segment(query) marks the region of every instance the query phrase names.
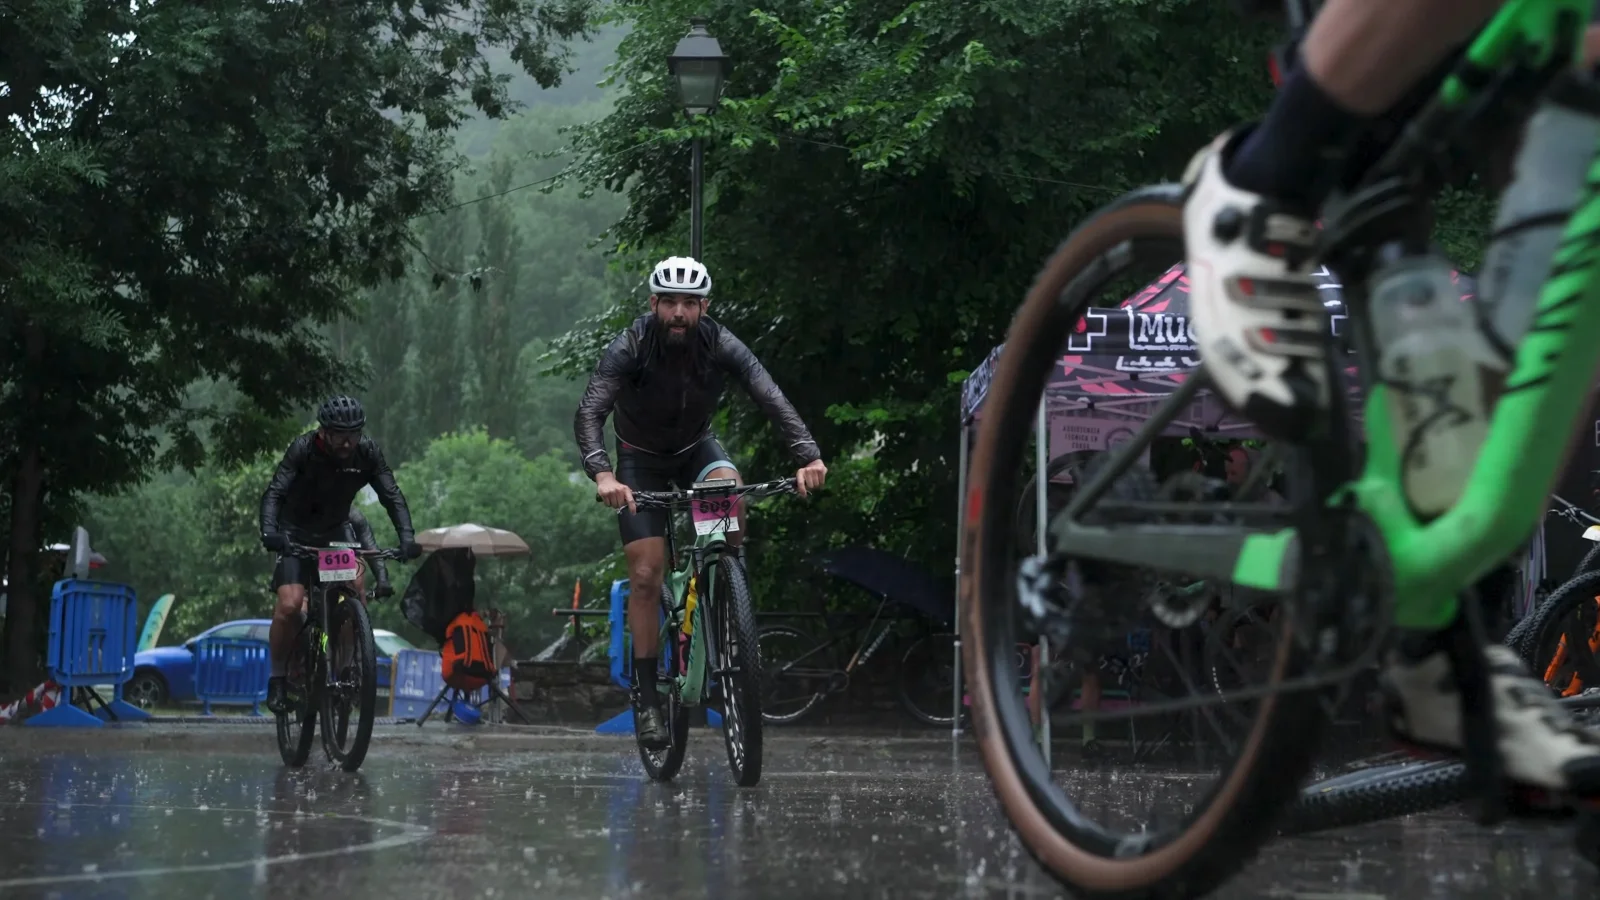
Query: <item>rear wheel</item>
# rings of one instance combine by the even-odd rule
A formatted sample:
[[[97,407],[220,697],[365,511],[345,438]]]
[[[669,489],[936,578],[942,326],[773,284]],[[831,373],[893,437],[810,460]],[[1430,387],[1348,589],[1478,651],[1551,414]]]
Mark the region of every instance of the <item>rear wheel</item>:
[[[739,786],[753,786],[760,781],[763,755],[763,722],[761,705],[763,670],[753,602],[742,559],[726,553],[712,568],[710,586],[716,593],[712,616],[718,649],[715,662],[719,669],[723,703],[723,733],[730,768]]]
[[[954,670],[955,634],[927,634],[909,645],[901,660],[897,691],[902,706],[912,716],[923,723],[933,726],[951,725],[954,720],[951,704],[954,682]]]
[[[298,768],[305,764],[309,756],[316,730],[315,725],[319,700],[319,687],[323,681],[323,659],[319,649],[319,630],[308,621],[299,630],[286,663],[286,687],[290,704],[290,710],[276,716],[276,733],[281,757],[285,765]]]
[[[328,758],[346,771],[356,771],[362,763],[369,748],[376,708],[376,647],[368,611],[359,599],[341,592],[327,601],[335,604],[330,620],[331,633],[328,642],[328,664],[335,677],[322,691],[321,716],[323,747]]]
[[[1036,741],[1013,657],[1023,624],[1016,561],[1034,550],[1015,546],[1016,500],[1032,451],[1034,428],[1045,386],[1089,306],[1112,306],[1183,257],[1180,190],[1172,186],[1137,191],[1101,211],[1065,241],[1037,278],[1010,329],[986,398],[972,459],[962,558],[962,634],[973,705],[974,729],[996,797],[1026,846],[1039,862],[1079,896],[1161,898],[1200,897],[1227,879],[1271,836],[1275,818],[1295,794],[1309,766],[1325,716],[1315,697],[1268,694],[1254,701],[1250,723],[1221,735],[1225,743],[1219,777],[1199,794],[1180,798],[1177,782],[1149,791],[1157,806],[1144,821],[1128,823],[1128,811],[1110,808],[1087,781],[1075,798],[1056,783]],[[1108,590],[1074,603],[1072,629],[1092,638],[1100,628],[1110,636],[1134,627]],[[1275,623],[1279,640],[1265,673],[1272,684],[1303,674],[1306,663],[1294,644],[1293,606],[1287,603]],[[1135,465],[1114,483],[1106,499],[1112,501],[1150,500],[1148,472]],[[1103,814],[1115,824],[1101,825],[1091,816]],[[1063,772],[1063,782],[1074,782],[1077,773]],[[1037,581],[1052,591],[1057,581]]]
[[[678,678],[684,671],[686,637],[673,622],[674,597],[664,582],[661,591],[663,617],[658,648],[657,682],[670,741],[665,749],[651,749],[638,744],[641,761],[649,777],[656,781],[670,781],[680,770],[685,757],[688,740],[689,710],[682,704]]]
[[[830,679],[836,670],[826,664],[830,661],[816,640],[798,628],[786,625],[770,625],[760,629],[758,640],[761,658],[765,667],[761,711],[764,721],[770,724],[792,724],[809,715],[827,695]]]

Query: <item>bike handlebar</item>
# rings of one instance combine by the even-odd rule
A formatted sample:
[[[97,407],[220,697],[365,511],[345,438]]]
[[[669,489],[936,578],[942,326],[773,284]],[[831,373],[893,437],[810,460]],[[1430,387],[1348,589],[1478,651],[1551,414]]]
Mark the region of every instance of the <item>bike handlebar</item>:
[[[1600,525],[1600,519],[1556,494],[1551,494],[1552,499],[1563,508],[1559,509],[1551,509],[1551,513],[1576,522],[1580,518],[1590,524]]]
[[[731,483],[713,486],[694,487],[687,490],[673,491],[647,491],[637,490],[632,492],[636,508],[668,508],[687,504],[697,499],[716,497],[768,496],[796,492],[796,478],[792,477],[742,486]]]
[[[369,550],[364,548],[334,547],[319,548],[290,542],[286,555],[302,558],[314,558],[320,553],[326,550],[342,550],[351,552],[363,558],[378,560],[402,560],[401,552],[398,548]]]

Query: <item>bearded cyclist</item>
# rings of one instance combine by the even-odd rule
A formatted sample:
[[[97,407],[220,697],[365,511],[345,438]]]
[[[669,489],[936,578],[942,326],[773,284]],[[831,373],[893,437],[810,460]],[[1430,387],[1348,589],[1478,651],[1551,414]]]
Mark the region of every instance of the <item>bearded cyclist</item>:
[[[1414,102],[1416,89],[1503,4],[1498,0],[1329,0],[1315,18],[1291,71],[1262,121],[1224,134],[1195,156],[1186,175],[1184,226],[1191,306],[1198,343],[1218,394],[1269,434],[1289,440],[1300,438],[1331,402],[1325,367],[1327,320],[1308,262],[1320,206],[1332,194],[1342,164],[1373,124]],[[1523,784],[1587,795],[1600,794],[1600,739],[1576,725],[1539,680],[1531,677],[1511,650],[1497,645],[1486,648],[1499,747],[1509,779]],[[1445,647],[1464,625],[1458,608],[1451,624],[1438,631],[1402,630],[1384,671],[1392,729],[1401,741],[1428,749],[1459,752],[1463,745],[1460,691]],[[1584,56],[1595,59],[1600,35],[1590,27]]]
[[[747,345],[705,314],[712,282],[704,265],[689,257],[671,257],[656,265],[650,277],[650,313],[640,316],[607,347],[590,379],[575,416],[575,434],[586,473],[597,482],[597,499],[616,510],[630,578],[628,621],[633,644],[633,701],[638,739],[645,746],[657,750],[668,745],[657,688],[659,600],[666,565],[664,541],[670,519],[664,509],[637,510],[631,490],[666,490],[710,479],[739,477],[736,467],[709,428],[727,379],[736,380],[774,423],[795,460],[801,464],[796,476],[800,495],[823,485],[827,471],[817,446],[800,417]],[[604,421],[615,412],[618,466],[614,474],[603,443]],[[740,529],[728,535],[729,544],[737,549],[745,533],[741,514]]]
[[[402,557],[411,560],[420,555],[406,502],[378,446],[363,434],[365,416],[360,402],[343,395],[327,399],[318,410],[319,429],[297,437],[289,446],[262,497],[260,513],[261,541],[265,548],[278,554],[271,584],[278,597],[269,634],[271,661],[268,707],[278,714],[289,708],[285,680],[285,663],[304,614],[307,590],[316,583],[317,571],[312,561],[289,554],[290,542],[315,548],[350,539],[352,504],[361,488],[373,487],[396,529]]]

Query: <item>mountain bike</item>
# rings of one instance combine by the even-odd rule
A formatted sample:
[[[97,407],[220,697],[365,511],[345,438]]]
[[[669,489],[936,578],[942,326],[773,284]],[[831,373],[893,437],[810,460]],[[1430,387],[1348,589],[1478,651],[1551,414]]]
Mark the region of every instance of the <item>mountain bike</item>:
[[[298,768],[306,763],[320,718],[323,749],[328,759],[350,773],[358,770],[368,751],[376,711],[377,653],[371,620],[363,598],[358,596],[353,587],[365,560],[399,560],[399,550],[364,550],[357,544],[334,542],[324,548],[291,544],[285,554],[317,562],[318,584],[308,591],[305,617],[285,665],[290,710],[276,715],[276,729],[281,758],[286,765]]]
[[[1532,535],[1588,397],[1600,357],[1600,166],[1593,164],[1508,375],[1470,481],[1450,511],[1424,523],[1402,501],[1400,441],[1389,424],[1385,386],[1368,366],[1358,368],[1365,392],[1365,454],[1343,396],[1337,396],[1316,437],[1285,450],[1289,508],[1156,502],[1153,486],[1132,467],[1139,454],[1195,404],[1208,380],[1203,366],[1174,387],[1134,437],[1112,451],[1050,524],[1050,552],[1013,563],[1012,508],[1044,389],[1068,339],[1096,298],[1142,265],[1165,267],[1183,257],[1180,186],[1164,185],[1135,191],[1094,213],[1058,248],[1026,295],[998,361],[974,452],[963,524],[962,635],[974,703],[974,729],[994,792],[1025,846],[1054,877],[1080,894],[1126,897],[1196,897],[1211,891],[1237,871],[1265,842],[1309,770],[1328,716],[1325,705],[1337,688],[1377,662],[1390,627],[1436,628],[1455,620],[1458,599]],[[1232,698],[1254,700],[1252,723],[1225,751],[1221,778],[1191,800],[1162,791],[1163,810],[1149,822],[1095,822],[1096,797],[1069,797],[1034,743],[1010,658],[1022,620],[1050,635],[1053,647],[1070,645],[1087,613],[1109,621],[1138,612],[1127,593],[1096,592],[1085,571],[1182,573],[1279,594],[1275,650],[1266,660],[1264,685],[1240,688]],[[1343,334],[1357,359],[1377,359],[1365,283],[1377,264],[1374,244],[1401,236],[1423,245],[1431,229],[1430,201],[1471,148],[1525,119],[1554,84],[1594,99],[1600,91],[1572,70],[1590,12],[1589,0],[1511,0],[1467,46],[1419,111],[1409,115],[1380,159],[1350,177],[1322,211],[1319,260],[1339,275],[1349,316]],[[1572,800],[1504,789],[1489,706],[1484,622],[1475,602],[1463,602],[1464,622],[1448,648],[1462,687],[1466,769],[1482,822],[1498,820],[1515,803],[1571,809]],[[1226,701],[1209,692],[1141,708],[1140,715],[1164,714]],[[1327,384],[1343,386],[1350,355],[1329,354]]]
[[[761,704],[762,667],[754,604],[740,548],[729,544],[728,535],[740,529],[739,514],[743,500],[796,491],[793,477],[741,487],[734,478],[694,482],[687,491],[633,491],[637,509],[689,510],[696,538],[680,561],[674,527],[667,528],[668,576],[663,580],[658,684],[668,687],[665,708],[670,743],[663,749],[652,749],[639,742],[640,758],[651,780],[668,781],[680,770],[687,747],[690,710],[707,705],[712,680],[720,690],[722,728],[729,766],[738,785],[748,787],[760,782],[763,728]]]

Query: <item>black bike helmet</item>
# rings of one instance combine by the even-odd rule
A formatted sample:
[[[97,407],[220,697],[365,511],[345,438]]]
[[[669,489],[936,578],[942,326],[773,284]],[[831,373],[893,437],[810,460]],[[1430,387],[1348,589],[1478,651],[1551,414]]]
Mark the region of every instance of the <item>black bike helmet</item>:
[[[327,399],[319,408],[317,417],[320,425],[325,428],[338,431],[354,431],[363,428],[365,423],[365,416],[363,408],[359,401],[346,395],[339,395]]]

